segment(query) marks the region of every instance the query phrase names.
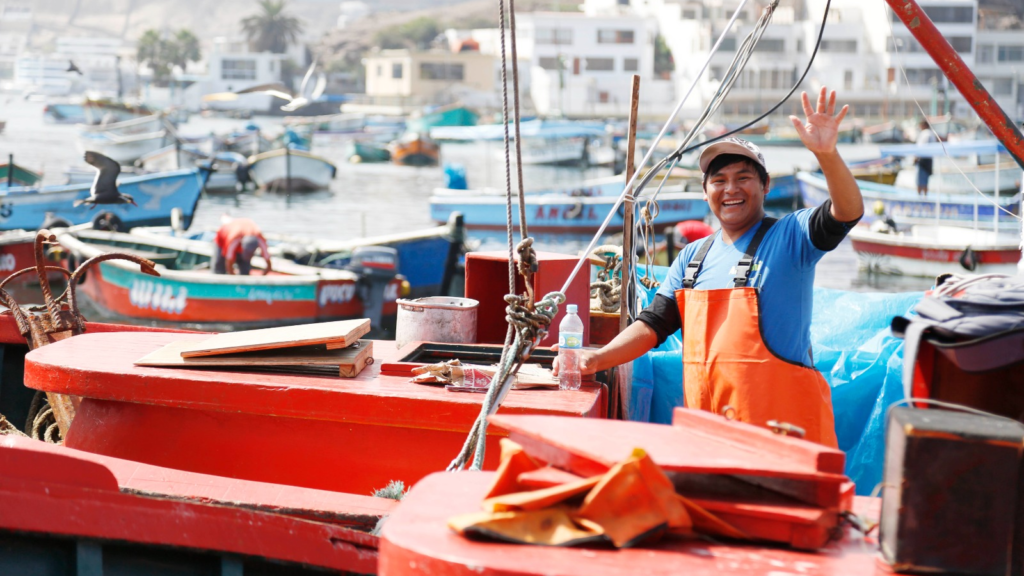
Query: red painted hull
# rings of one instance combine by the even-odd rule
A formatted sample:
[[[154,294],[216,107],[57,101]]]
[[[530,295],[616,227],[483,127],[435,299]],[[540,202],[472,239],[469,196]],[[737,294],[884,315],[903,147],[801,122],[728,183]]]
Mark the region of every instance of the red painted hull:
[[[962,250],[937,249],[914,246],[903,246],[862,240],[852,239],[851,242],[855,251],[906,258],[925,261],[958,264],[963,252]],[[979,264],[1014,264],[1021,259],[1020,249],[990,249],[979,248],[972,249]]]

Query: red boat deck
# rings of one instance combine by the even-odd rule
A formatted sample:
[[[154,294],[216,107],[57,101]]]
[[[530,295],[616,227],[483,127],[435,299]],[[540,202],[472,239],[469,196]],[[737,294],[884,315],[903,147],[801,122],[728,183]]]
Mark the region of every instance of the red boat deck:
[[[445,392],[443,388],[411,384],[407,377],[380,375],[380,364],[402,358],[392,341],[374,341],[375,364],[351,379],[203,370],[134,367],[134,361],[174,340],[206,338],[201,334],[135,333],[84,334],[31,351],[26,357],[25,384],[31,388],[83,397],[66,442],[67,447],[149,464],[207,474],[365,495],[395,479],[411,485],[433,471],[443,470],[460,449],[470,425],[479,413],[483,394]],[[501,414],[537,414],[596,417],[605,414],[605,398],[600,387],[590,387],[577,391],[511,391],[502,406]],[[496,468],[499,454],[498,439],[506,433],[495,428],[489,432],[487,468]]]
[[[230,507],[124,493],[110,467],[71,451],[20,438],[5,437],[0,442],[0,502],[0,533],[32,533],[133,544],[167,546],[243,555],[359,573],[372,573],[377,570],[376,537],[340,526],[235,506]]]
[[[493,479],[493,473],[434,474],[419,483],[385,523],[380,545],[379,575],[384,576],[422,575],[441,576],[522,575],[643,576],[718,576],[724,574],[810,574],[836,576],[891,573],[879,557],[877,540],[847,528],[842,539],[817,552],[803,552],[787,548],[669,538],[658,543],[630,549],[590,548],[561,548],[472,541],[457,535],[447,527],[447,519],[460,514],[478,512]],[[875,520],[879,518],[880,499],[855,498],[855,513]]]

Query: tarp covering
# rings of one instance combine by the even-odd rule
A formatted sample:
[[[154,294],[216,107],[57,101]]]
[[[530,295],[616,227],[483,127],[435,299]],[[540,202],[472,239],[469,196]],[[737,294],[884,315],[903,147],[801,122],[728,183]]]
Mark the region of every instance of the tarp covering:
[[[884,449],[884,433],[886,410],[893,403],[903,398],[902,375],[903,341],[892,335],[889,327],[892,317],[908,314],[921,299],[924,293],[856,293],[815,287],[811,336],[815,365],[830,383],[839,447],[847,453],[846,473],[857,485],[857,494],[869,494],[881,480]],[[632,420],[670,423],[673,408],[683,405],[680,333],[676,333],[662,345],[634,362],[630,414]],[[639,296],[646,306],[657,291],[638,285]],[[656,267],[654,273],[659,281],[664,280],[668,267]]]

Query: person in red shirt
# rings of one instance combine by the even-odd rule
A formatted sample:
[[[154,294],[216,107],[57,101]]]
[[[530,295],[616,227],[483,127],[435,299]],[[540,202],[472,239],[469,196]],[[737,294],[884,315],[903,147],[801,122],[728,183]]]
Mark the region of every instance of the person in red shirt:
[[[238,274],[249,275],[251,270],[250,262],[258,247],[260,249],[266,264],[263,274],[268,274],[271,270],[271,260],[267,244],[260,229],[252,220],[245,218],[235,218],[226,220],[219,229],[214,240],[215,247],[213,259],[213,271],[217,274],[235,274],[234,265],[238,265]]]

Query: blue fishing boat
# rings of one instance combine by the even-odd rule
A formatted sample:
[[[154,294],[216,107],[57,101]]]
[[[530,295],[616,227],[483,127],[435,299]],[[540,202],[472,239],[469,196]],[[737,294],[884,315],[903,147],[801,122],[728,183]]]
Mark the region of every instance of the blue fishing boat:
[[[930,193],[923,197],[914,190],[888,185],[858,180],[865,207],[863,222],[872,223],[876,218],[875,203],[881,203],[885,214],[891,217],[899,224],[916,224],[937,223],[969,225],[977,221],[990,222],[997,216],[1000,225],[1019,227],[1016,216],[1019,212],[1020,194],[989,197],[985,200],[978,202],[975,194],[952,193]],[[808,207],[818,206],[829,198],[827,185],[823,175],[800,171],[797,175],[803,204]]]
[[[559,193],[541,193],[528,195],[526,210],[527,223],[531,231],[538,233],[589,233],[596,232],[612,208],[619,194],[588,196],[576,196]],[[505,196],[498,194],[475,194],[452,190],[436,190],[430,199],[431,218],[438,222],[446,222],[453,212],[463,212],[467,229],[482,230],[505,230]],[[665,191],[658,196],[660,212],[654,223],[664,226],[686,220],[703,219],[708,213],[709,209],[702,192]],[[624,210],[621,205],[610,221],[608,231],[622,230]],[[518,202],[513,199],[513,213],[518,210]],[[642,205],[645,200],[641,197],[637,204]],[[618,193],[623,185],[620,178]]]
[[[137,206],[127,204],[105,205],[92,209],[88,205],[74,206],[75,201],[89,197],[91,183],[37,187],[16,187],[0,191],[0,230],[39,229],[48,218],[59,218],[72,225],[91,222],[94,217],[101,212],[114,213],[127,227],[169,225],[173,209],[180,210],[184,226],[189,226],[201,193],[204,177],[199,168],[194,168],[146,175],[123,177],[117,182],[120,191],[133,197]]]

